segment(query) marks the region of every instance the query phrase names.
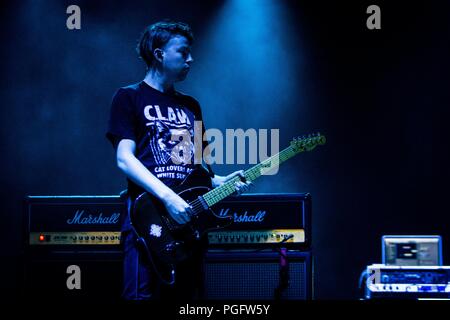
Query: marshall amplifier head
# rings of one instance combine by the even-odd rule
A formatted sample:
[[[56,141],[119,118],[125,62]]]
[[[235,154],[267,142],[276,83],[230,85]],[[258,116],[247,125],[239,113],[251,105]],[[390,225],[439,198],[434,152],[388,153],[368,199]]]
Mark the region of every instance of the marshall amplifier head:
[[[273,246],[282,245],[288,247],[309,247],[311,240],[311,197],[309,193],[293,193],[289,194],[247,194],[239,196],[233,196],[226,199],[213,206],[212,208],[216,215],[223,216],[231,215],[233,223],[225,229],[215,230],[208,233],[210,247],[216,247],[221,248],[226,247],[230,248],[251,246],[249,247]]]
[[[114,247],[120,244],[121,215],[125,213],[125,206],[123,200],[118,196],[28,196],[25,200],[25,210],[26,234],[25,245],[31,247],[70,247],[107,246]]]

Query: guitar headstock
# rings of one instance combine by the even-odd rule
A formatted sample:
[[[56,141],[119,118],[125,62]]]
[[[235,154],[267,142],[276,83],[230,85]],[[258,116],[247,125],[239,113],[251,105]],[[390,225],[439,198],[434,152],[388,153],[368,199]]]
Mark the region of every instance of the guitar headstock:
[[[299,137],[293,138],[293,139],[290,144],[291,144],[292,149],[296,152],[309,151],[313,150],[317,145],[321,145],[325,144],[326,140],[325,136],[324,136],[319,133],[315,133],[317,134],[310,134],[306,136]]]

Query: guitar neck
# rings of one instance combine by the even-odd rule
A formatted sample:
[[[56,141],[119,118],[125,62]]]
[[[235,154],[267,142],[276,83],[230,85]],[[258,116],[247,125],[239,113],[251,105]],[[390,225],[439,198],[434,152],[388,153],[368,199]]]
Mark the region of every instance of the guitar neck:
[[[248,181],[253,181],[255,180],[265,173],[269,172],[282,163],[295,155],[304,150],[298,149],[294,150],[291,145],[275,155],[270,157],[249,169],[244,172],[245,179]],[[221,186],[214,189],[203,195],[203,198],[209,207],[210,207],[232,194],[236,191],[235,186],[235,182],[240,181],[240,177],[235,177],[229,181],[225,183]]]

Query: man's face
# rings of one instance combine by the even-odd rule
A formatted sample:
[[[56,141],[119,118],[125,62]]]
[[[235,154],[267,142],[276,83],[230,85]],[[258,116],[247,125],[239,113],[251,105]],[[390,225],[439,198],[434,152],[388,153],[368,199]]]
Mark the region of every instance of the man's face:
[[[166,75],[175,82],[184,80],[189,72],[190,66],[193,61],[191,54],[191,47],[186,37],[180,35],[176,35],[170,39],[162,49],[163,53],[162,67]]]

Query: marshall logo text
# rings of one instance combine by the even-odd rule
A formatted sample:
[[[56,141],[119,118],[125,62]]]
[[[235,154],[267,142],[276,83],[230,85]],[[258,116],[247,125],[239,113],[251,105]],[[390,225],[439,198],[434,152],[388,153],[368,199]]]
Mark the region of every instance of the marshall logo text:
[[[81,224],[83,225],[88,224],[117,224],[119,221],[120,213],[114,213],[109,216],[103,216],[103,212],[96,215],[90,214],[86,215],[84,210],[77,210],[74,215],[73,218],[67,220],[67,224],[76,224],[74,225]]]
[[[240,213],[234,212],[233,217],[235,223],[262,223],[264,220],[267,211],[263,211],[259,210],[256,214],[248,214],[247,210],[243,213]],[[226,209],[221,209],[219,215],[223,217],[228,215],[228,213],[230,209],[228,208]]]

